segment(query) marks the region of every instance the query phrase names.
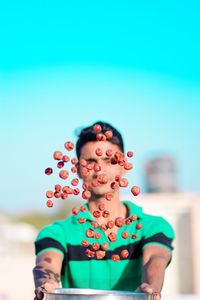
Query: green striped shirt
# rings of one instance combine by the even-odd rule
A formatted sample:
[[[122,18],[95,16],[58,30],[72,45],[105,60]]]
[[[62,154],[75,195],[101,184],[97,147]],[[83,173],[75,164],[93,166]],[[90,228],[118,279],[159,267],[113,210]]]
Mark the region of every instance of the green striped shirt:
[[[35,241],[36,251],[36,255],[48,250],[55,250],[62,253],[63,259],[61,278],[63,288],[89,288],[111,290],[122,290],[133,291],[141,284],[142,258],[143,248],[150,244],[157,244],[166,248],[170,251],[173,249],[172,244],[174,237],[174,233],[170,224],[162,217],[149,215],[142,212],[142,208],[129,201],[122,202],[127,206],[129,212],[129,216],[137,215],[137,221],[132,221],[130,225],[123,225],[117,232],[117,240],[111,243],[105,233],[99,228],[95,229],[91,226],[91,222],[94,221],[92,214],[88,211],[88,204],[85,204],[86,209],[85,213],[80,211],[77,216],[71,216],[65,220],[61,220],[46,226],[40,231]],[[81,240],[87,240],[91,243],[98,242],[99,244],[108,243],[109,247],[104,258],[100,260],[95,257],[90,259],[85,253],[87,248],[81,245]],[[120,254],[123,249],[129,250],[129,256],[125,259],[121,258],[119,262],[114,262],[111,258],[113,254]],[[102,235],[99,239],[86,237],[86,229],[92,229]],[[129,232],[129,237],[125,239],[121,236],[123,231]],[[86,218],[86,222],[81,225],[78,221],[79,218]],[[138,223],[142,224],[142,228],[138,230],[135,225]],[[133,234],[138,234],[136,239],[131,238]]]

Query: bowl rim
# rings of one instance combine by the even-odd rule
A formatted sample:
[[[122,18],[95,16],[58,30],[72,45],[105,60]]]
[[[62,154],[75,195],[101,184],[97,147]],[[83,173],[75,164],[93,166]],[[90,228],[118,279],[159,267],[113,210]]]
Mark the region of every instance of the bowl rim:
[[[50,292],[45,292],[46,294],[51,295],[79,295],[86,296],[103,295],[143,295],[146,293],[142,292],[133,292],[129,291],[113,290],[106,290],[94,289],[70,288],[56,288],[54,291]]]

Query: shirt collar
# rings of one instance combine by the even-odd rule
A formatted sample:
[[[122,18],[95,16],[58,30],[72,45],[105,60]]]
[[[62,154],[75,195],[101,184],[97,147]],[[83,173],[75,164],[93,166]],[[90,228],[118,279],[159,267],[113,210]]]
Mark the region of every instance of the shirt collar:
[[[129,217],[133,215],[135,215],[139,218],[143,218],[143,216],[142,207],[139,206],[130,201],[123,201],[123,203],[127,206],[129,213]]]
[[[94,219],[91,213],[90,214],[88,203],[83,204],[85,205],[81,205],[84,206],[86,209],[87,210],[83,212],[81,211],[80,210],[78,214],[74,216],[74,219],[77,223],[78,221],[78,219],[81,218],[86,218],[86,220],[93,221]]]
[[[139,218],[143,218],[143,216],[142,207],[138,206],[132,202],[130,201],[123,201],[123,203],[127,206],[129,213],[128,217],[135,215]],[[85,212],[79,211],[79,213],[78,214],[74,216],[74,219],[77,223],[79,218],[86,218],[86,220],[93,221],[94,219],[91,213],[90,214],[88,203],[86,203],[83,205],[86,209],[86,211]]]

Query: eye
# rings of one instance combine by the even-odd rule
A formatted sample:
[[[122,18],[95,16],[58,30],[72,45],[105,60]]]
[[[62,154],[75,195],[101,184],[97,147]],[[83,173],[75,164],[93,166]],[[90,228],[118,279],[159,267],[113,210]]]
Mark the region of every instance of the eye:
[[[105,158],[104,161],[107,165],[108,164],[110,163],[110,158]]]
[[[88,159],[86,160],[88,164],[94,164],[96,161],[93,159]]]

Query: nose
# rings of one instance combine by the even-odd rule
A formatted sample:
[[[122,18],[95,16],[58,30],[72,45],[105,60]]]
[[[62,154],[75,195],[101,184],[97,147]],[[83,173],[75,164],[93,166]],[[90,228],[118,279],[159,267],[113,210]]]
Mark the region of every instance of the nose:
[[[102,167],[99,163],[95,163],[94,167],[93,168],[96,173],[97,173],[101,172],[102,168]]]

